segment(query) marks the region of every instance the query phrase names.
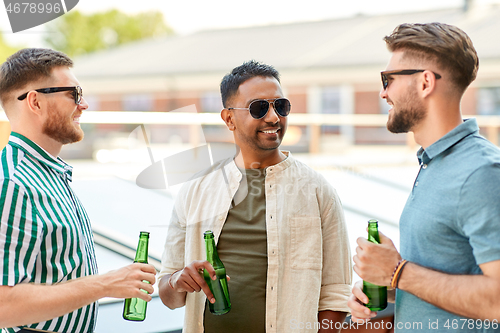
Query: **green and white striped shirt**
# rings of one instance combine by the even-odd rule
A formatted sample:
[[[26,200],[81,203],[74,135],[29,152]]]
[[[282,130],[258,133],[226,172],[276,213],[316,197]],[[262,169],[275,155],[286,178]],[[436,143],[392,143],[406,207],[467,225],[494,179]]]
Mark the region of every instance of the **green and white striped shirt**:
[[[1,218],[0,225],[0,259],[1,284],[11,286],[22,283],[53,284],[89,275],[98,274],[94,251],[93,237],[89,219],[84,208],[69,185],[72,175],[72,167],[59,158],[55,158],[29,139],[12,131],[8,145],[1,151],[1,165],[0,176],[1,186],[0,209]],[[58,332],[93,332],[97,313],[97,302],[60,317],[44,322],[32,324],[27,327]],[[5,332],[17,332],[20,328],[6,328]]]

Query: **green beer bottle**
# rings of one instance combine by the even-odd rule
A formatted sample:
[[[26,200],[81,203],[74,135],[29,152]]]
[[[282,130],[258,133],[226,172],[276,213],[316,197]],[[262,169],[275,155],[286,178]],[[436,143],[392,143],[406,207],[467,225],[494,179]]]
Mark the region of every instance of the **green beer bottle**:
[[[230,311],[231,307],[225,268],[222,262],[219,258],[215,244],[214,236],[211,230],[207,230],[204,234],[206,248],[207,260],[213,267],[216,273],[216,280],[212,280],[207,270],[204,268],[204,278],[216,300],[213,304],[209,302],[209,308],[211,313],[217,315],[223,315]]]
[[[125,299],[124,304],[123,317],[125,320],[136,321],[144,321],[146,316],[147,302],[139,298],[128,298],[130,299]],[[138,246],[136,252],[134,263],[148,263],[148,254],[149,232],[140,231],[140,233]],[[148,281],[143,281],[148,283]]]
[[[369,301],[366,305],[370,310],[375,311],[384,310],[387,306],[387,287],[383,286],[378,286],[368,282],[363,281],[363,293],[368,296]],[[368,241],[373,243],[380,244],[380,240],[378,230],[378,221],[374,219],[368,220]]]

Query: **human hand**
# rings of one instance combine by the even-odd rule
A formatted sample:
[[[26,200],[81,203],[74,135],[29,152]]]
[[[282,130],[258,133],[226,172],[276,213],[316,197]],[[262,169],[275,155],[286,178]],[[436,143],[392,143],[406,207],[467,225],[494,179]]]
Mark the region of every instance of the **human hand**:
[[[212,280],[216,280],[216,273],[211,264],[207,261],[198,261],[194,261],[183,269],[170,275],[169,285],[177,292],[186,292],[190,293],[203,291],[210,302],[215,304],[215,299],[208,285],[205,281],[203,275],[203,269],[206,269]]]
[[[352,269],[364,280],[380,286],[390,286],[392,275],[401,258],[391,239],[385,236],[383,233],[379,232],[380,244],[377,244],[370,242],[365,238],[360,237],[357,240],[358,247],[356,249],[356,254],[353,258],[355,264]]]
[[[156,269],[151,264],[135,263],[113,271],[109,272],[101,276],[102,280],[105,285],[105,292],[107,297],[126,298],[139,298],[149,302],[151,298],[150,294],[154,292],[153,286],[155,282]],[[147,294],[142,291],[143,289]]]
[[[352,293],[348,300],[347,304],[351,311],[351,320],[355,322],[360,324],[365,323],[377,315],[377,312],[371,310],[365,306],[369,301],[368,297],[362,292],[363,281],[361,280],[356,282],[352,289]]]

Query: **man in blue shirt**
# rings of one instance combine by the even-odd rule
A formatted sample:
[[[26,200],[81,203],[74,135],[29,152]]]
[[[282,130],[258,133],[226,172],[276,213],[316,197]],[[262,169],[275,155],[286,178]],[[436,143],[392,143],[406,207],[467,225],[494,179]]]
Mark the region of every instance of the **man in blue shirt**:
[[[383,89],[380,95],[391,107],[387,127],[393,133],[413,132],[416,142],[422,146],[418,153],[420,169],[400,220],[401,254],[397,251],[390,239],[381,234],[381,244],[374,244],[360,237],[354,260],[356,273],[365,280],[375,284],[389,287],[389,299],[395,301],[396,313],[394,328],[398,331],[500,332],[500,206],[500,150],[481,136],[475,119],[463,120],[460,111],[460,102],[465,89],[477,77],[478,57],[469,37],[457,27],[438,23],[424,24],[402,24],[384,39],[392,56],[386,70],[382,74]],[[375,314],[363,305],[369,301],[357,283],[348,304],[352,311],[353,320],[360,321],[372,318]]]

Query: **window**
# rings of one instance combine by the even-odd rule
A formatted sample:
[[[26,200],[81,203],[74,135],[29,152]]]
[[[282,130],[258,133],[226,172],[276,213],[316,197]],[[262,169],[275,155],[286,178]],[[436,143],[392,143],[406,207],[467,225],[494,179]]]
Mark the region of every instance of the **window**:
[[[136,94],[134,95],[128,95],[124,96],[122,103],[122,107],[124,111],[153,111],[153,99],[151,95],[147,94]]]
[[[203,94],[202,93],[201,102],[202,112],[217,112],[217,113],[221,111],[223,107],[221,97],[219,93],[217,92],[207,92]]]
[[[480,115],[500,115],[500,87],[491,87],[487,88],[482,88],[478,89],[477,108],[477,113]]]
[[[321,95],[321,114],[340,114],[341,108],[341,95],[339,87],[323,87]],[[322,126],[322,133],[333,134],[340,134],[339,126],[330,126],[324,125],[326,126]]]

